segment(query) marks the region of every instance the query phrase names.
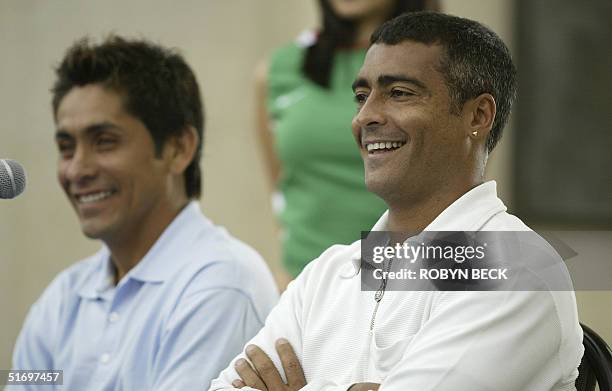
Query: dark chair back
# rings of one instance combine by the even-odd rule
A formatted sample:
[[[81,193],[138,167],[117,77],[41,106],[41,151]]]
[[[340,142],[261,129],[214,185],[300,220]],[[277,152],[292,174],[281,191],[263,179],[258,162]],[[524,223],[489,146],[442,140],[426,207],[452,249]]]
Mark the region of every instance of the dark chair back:
[[[581,323],[583,334],[584,355],[578,369],[579,375],[575,383],[577,391],[594,391],[596,383],[601,391],[612,391],[612,352],[610,348],[602,338],[590,328]]]

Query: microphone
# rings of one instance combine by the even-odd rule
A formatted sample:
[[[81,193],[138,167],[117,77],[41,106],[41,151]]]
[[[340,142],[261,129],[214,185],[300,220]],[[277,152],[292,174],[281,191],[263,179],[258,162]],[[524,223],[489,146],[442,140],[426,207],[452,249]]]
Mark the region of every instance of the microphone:
[[[11,199],[16,197],[22,193],[25,188],[26,182],[26,176],[23,167],[16,161],[8,159],[0,159],[0,199]]]

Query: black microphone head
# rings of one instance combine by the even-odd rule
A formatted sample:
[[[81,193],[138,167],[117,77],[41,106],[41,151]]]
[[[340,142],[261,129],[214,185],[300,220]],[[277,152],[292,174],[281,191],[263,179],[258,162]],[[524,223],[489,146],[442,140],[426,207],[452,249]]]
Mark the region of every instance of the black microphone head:
[[[25,188],[26,182],[26,176],[23,167],[16,161],[8,159],[0,159],[0,199],[10,199],[16,197],[22,193]]]

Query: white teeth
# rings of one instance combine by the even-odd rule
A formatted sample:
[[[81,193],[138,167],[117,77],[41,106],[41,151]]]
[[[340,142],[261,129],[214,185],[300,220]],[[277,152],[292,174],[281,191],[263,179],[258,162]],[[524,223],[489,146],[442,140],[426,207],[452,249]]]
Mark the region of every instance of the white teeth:
[[[368,152],[376,150],[384,150],[395,149],[401,147],[406,144],[404,143],[406,142],[379,142],[381,143],[376,143],[366,144],[366,148]]]
[[[110,191],[105,191],[103,192],[102,192],[91,194],[86,195],[78,197],[78,202],[81,203],[89,203],[99,201],[103,199],[108,198],[114,192]]]

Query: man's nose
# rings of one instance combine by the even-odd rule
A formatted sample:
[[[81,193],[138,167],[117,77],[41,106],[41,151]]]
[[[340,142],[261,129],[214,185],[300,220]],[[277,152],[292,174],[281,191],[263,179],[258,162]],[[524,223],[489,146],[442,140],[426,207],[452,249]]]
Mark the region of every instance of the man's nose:
[[[69,160],[64,168],[64,176],[70,181],[75,184],[83,184],[89,179],[95,177],[96,173],[96,166],[94,154],[89,151],[86,148],[78,146],[75,150],[74,154]]]
[[[380,99],[371,95],[360,108],[354,119],[355,124],[362,129],[372,129],[385,124],[386,120],[384,108],[384,102]]]

